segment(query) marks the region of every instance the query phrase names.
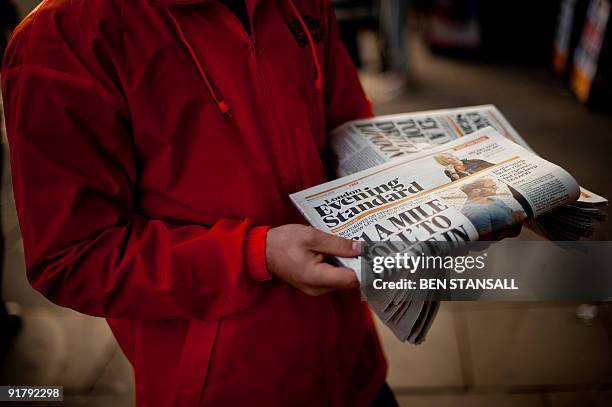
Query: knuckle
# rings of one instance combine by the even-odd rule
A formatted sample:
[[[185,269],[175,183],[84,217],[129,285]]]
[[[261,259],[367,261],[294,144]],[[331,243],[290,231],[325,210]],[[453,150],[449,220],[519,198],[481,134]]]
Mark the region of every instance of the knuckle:
[[[315,231],[313,228],[309,227],[305,229],[304,229],[302,234],[303,238],[303,242],[307,245],[313,245],[316,240]]]
[[[316,229],[312,228],[309,228],[307,237],[309,242],[309,243],[313,245],[317,243],[320,237],[319,233]]]

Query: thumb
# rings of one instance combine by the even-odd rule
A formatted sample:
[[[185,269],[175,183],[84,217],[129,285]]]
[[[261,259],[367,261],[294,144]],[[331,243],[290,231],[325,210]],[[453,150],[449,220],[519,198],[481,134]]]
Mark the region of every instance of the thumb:
[[[324,263],[319,263],[314,267],[310,282],[313,286],[334,289],[349,289],[359,287],[359,282],[355,272],[349,268],[343,267],[337,267]]]
[[[361,255],[361,242],[342,238],[334,235],[315,230],[315,234],[312,240],[311,247],[313,250],[324,254],[342,257],[353,257]]]

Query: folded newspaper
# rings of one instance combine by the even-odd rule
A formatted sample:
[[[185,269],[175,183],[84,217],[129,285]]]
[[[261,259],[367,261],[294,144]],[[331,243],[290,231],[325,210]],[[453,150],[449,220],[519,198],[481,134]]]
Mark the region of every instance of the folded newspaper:
[[[501,240],[526,223],[537,232],[553,240],[574,240],[592,235],[596,221],[605,221],[605,213],[600,209],[608,203],[605,199],[580,187],[568,172],[536,155],[493,105],[386,116],[366,120],[349,122],[335,130],[332,135],[332,147],[338,159],[337,174],[340,178],[291,195],[291,199],[310,223],[318,229],[349,239],[361,240],[369,243],[399,241],[413,248],[427,242],[446,242],[452,247],[478,240]],[[436,302],[411,300],[408,290],[385,290],[384,294],[366,296],[371,309],[402,341],[422,343],[440,305]],[[358,277],[362,280],[360,259],[337,258],[338,262],[357,271]]]

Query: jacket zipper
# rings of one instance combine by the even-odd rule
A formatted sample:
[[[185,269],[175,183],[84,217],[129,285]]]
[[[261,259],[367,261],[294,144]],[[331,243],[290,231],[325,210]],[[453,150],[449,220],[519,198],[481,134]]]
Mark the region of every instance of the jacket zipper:
[[[291,154],[295,157],[293,149],[287,148],[286,152],[282,151],[281,143],[284,141],[281,136],[280,126],[277,117],[277,111],[271,97],[271,92],[259,60],[261,50],[258,46],[254,35],[255,29],[254,18],[251,18],[250,25],[250,33],[246,30],[244,26],[237,16],[223,3],[218,3],[218,6],[225,8],[227,13],[229,13],[234,20],[240,27],[240,31],[244,37],[248,40],[250,44],[249,48],[255,64],[259,85],[263,93],[264,99],[271,117],[274,137],[274,143],[272,143],[272,150],[276,150],[277,157],[283,157],[286,153]],[[280,174],[282,187],[290,191],[293,186],[290,180],[288,171],[284,166],[280,165],[276,169]]]
[[[252,47],[252,52],[260,84],[263,89],[264,99],[268,107],[270,113],[274,135],[274,141],[279,144],[275,148],[273,143],[272,146],[273,150],[278,150],[282,149],[281,144],[285,144],[285,140],[282,139],[280,128],[277,117],[277,111],[272,100],[270,89],[266,78],[258,58],[258,52],[260,52],[254,39],[253,38]],[[277,169],[280,173],[282,181],[283,187],[290,191],[292,186],[291,186],[288,172],[284,165],[279,165]],[[282,158],[284,154],[282,150],[276,153]],[[286,154],[293,154],[293,151],[287,148]]]

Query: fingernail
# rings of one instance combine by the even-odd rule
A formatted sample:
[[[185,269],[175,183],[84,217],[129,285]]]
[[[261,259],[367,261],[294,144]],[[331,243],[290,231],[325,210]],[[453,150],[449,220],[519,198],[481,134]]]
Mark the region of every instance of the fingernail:
[[[353,241],[352,244],[352,248],[354,252],[361,254],[361,242],[359,241]]]

